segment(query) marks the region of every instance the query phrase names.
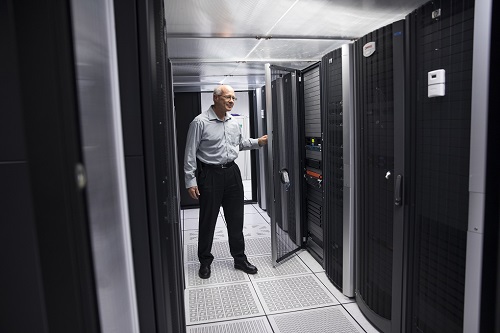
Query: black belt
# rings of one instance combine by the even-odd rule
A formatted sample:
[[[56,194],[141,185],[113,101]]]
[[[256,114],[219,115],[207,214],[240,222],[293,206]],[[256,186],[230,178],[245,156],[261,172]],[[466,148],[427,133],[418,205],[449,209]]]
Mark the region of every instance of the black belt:
[[[220,169],[224,169],[232,167],[235,163],[234,161],[223,164],[207,164],[200,161],[203,167],[213,168]]]

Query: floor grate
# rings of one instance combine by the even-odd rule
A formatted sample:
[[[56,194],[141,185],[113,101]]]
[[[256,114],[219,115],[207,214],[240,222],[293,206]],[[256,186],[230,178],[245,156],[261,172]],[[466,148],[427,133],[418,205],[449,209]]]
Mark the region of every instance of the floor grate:
[[[263,300],[263,305],[267,314],[272,314],[285,312],[293,310],[314,308],[331,305],[335,305],[340,304],[313,274],[308,275],[304,275],[267,280],[254,282],[260,299]]]
[[[325,308],[301,311],[269,316],[269,320],[275,333],[359,333],[364,331],[352,318],[345,309],[339,306]]]
[[[207,279],[203,279],[199,278],[198,273],[199,267],[199,263],[189,263],[185,265],[185,269],[186,283],[187,287],[190,287],[204,285],[225,283],[232,282],[240,282],[249,281],[248,275],[243,272],[239,270],[234,269],[234,262],[231,258],[230,260],[216,260],[212,262],[211,269],[211,276]]]
[[[245,238],[250,237],[269,237],[271,236],[271,232],[270,227],[268,224],[257,224],[253,225],[248,225],[244,226],[244,230],[243,230]]]
[[[202,323],[241,318],[255,317],[264,315],[265,314],[251,285],[251,282],[237,284],[214,286],[210,286],[199,288],[190,288],[185,290],[186,322],[188,324]]]
[[[232,321],[220,323],[207,324],[187,327],[187,333],[274,333],[269,323],[265,317],[257,317],[259,318],[244,319],[236,321]]]

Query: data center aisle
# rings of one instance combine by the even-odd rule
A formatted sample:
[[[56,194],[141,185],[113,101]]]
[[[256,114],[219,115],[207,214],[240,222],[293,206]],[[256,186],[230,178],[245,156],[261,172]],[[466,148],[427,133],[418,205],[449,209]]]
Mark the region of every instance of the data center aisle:
[[[249,275],[233,268],[233,261],[230,255],[223,209],[220,212],[212,249],[215,259],[211,267],[212,273],[209,279],[203,280],[198,277],[199,264],[197,259],[198,209],[183,210],[181,215],[183,228],[185,279],[186,283],[185,298],[187,333],[242,333],[302,333],[353,332],[378,332],[367,321],[361,313],[354,300],[343,296],[329,281],[323,269],[307,251],[301,251],[276,268],[272,268],[269,216],[256,205],[247,204],[245,208],[245,220],[244,231],[246,243],[246,253],[250,261],[260,269],[256,275]]]

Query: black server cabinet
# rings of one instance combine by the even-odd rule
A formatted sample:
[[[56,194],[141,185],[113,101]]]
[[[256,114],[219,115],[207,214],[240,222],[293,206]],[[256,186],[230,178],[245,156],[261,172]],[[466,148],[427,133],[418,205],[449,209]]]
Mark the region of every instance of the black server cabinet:
[[[438,1],[426,4],[413,12],[407,18],[410,35],[409,53],[411,61],[410,72],[410,99],[411,131],[409,157],[411,164],[411,182],[409,192],[411,202],[409,223],[408,272],[409,301],[406,328],[407,332],[454,332],[463,331],[465,272],[469,201],[469,175],[472,75],[473,32],[474,22],[474,1],[466,0]],[[428,98],[428,73],[440,69],[445,70],[445,96]]]
[[[0,278],[1,290],[0,305],[2,311],[0,322],[0,332],[54,332],[101,333],[92,253],[90,231],[85,191],[76,180],[75,167],[83,164],[79,123],[78,93],[75,85],[73,23],[70,11],[70,1],[1,1],[0,6],[1,38],[3,46],[1,54],[0,70],[3,84],[0,94],[0,235],[2,272]]]
[[[430,2],[408,15],[405,22],[401,21],[375,31],[356,42],[357,111],[356,118],[358,196],[357,201],[357,276],[356,299],[362,311],[374,325],[384,332],[455,332],[464,330],[464,305],[467,246],[467,232],[469,220],[469,178],[471,114],[474,1],[453,0]],[[428,92],[435,70],[444,70],[445,76],[444,96],[434,96]],[[376,50],[370,56],[370,47]]]
[[[347,44],[323,56],[321,64],[321,100],[322,106],[323,158],[324,165],[323,180],[324,204],[322,217],[324,229],[324,265],[326,273],[332,283],[338,287],[345,295],[350,297],[354,296],[354,227],[355,223],[354,204],[354,150],[353,91],[353,44]]]
[[[323,131],[325,140],[324,148],[325,152],[325,163],[328,167],[325,170],[324,186],[325,190],[325,256],[325,271],[334,285],[342,291],[343,265],[343,170],[344,165],[343,156],[343,127],[342,62],[342,49],[340,48],[329,53],[322,58],[323,87],[322,92],[324,119]]]
[[[184,277],[181,248],[180,207],[180,188],[177,161],[176,119],[173,104],[172,67],[168,57],[165,26],[165,9],[162,1],[157,0],[139,1],[115,1],[115,5],[121,105],[127,180],[128,196],[137,296],[137,302],[140,330],[150,332],[185,332],[184,299]]]
[[[164,2],[157,0],[149,0],[145,2],[137,2],[139,55],[140,63],[142,115],[142,125],[144,144],[144,161],[146,180],[146,194],[148,201],[149,232],[155,303],[156,331],[164,332],[185,332],[184,297],[184,267],[182,261],[180,211],[180,186],[178,178],[176,128],[173,98],[172,69],[168,56],[166,39]]]
[[[356,61],[356,96],[357,206],[356,217],[357,221],[356,240],[357,248],[356,281],[356,300],[361,310],[375,326],[385,332],[396,332],[400,329],[402,293],[402,232],[403,216],[400,194],[404,170],[400,157],[403,150],[398,144],[404,141],[404,132],[399,131],[403,127],[404,99],[404,21],[399,21],[375,31],[361,38],[355,43]]]

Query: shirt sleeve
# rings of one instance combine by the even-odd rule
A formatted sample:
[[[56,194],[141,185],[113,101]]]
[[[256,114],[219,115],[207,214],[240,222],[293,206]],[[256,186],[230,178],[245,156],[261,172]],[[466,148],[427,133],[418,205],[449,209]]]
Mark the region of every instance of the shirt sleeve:
[[[258,139],[248,138],[247,139],[243,139],[240,141],[239,148],[240,151],[247,150],[256,149],[260,148],[260,145],[258,143]]]
[[[201,123],[195,120],[193,120],[190,125],[187,136],[187,140],[185,150],[184,164],[185,182],[185,187],[188,188],[195,186],[197,186],[196,174],[197,166],[197,159],[196,155],[198,147],[200,142],[202,130]]]

